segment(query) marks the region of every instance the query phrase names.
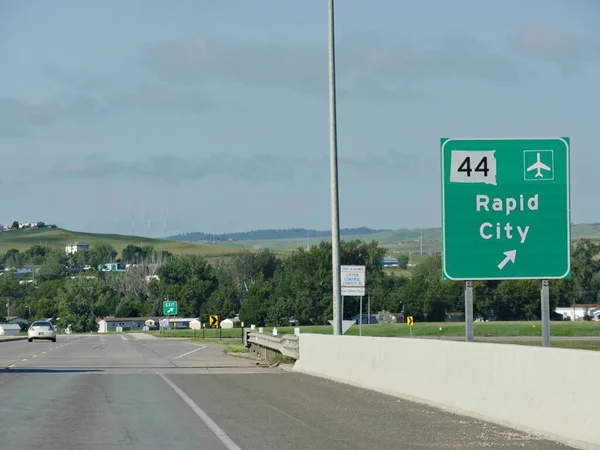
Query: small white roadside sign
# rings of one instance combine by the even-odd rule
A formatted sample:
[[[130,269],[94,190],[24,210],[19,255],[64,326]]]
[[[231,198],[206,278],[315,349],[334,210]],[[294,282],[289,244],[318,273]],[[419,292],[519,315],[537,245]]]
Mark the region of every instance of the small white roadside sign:
[[[363,265],[359,266],[353,265],[341,265],[341,291],[342,296],[365,296],[366,267]]]

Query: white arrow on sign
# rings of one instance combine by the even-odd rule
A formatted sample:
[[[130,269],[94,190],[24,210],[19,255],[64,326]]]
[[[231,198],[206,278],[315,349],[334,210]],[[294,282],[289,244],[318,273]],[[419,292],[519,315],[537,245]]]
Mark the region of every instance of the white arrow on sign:
[[[509,261],[513,263],[515,262],[516,256],[516,250],[512,250],[504,252],[505,258],[498,264],[498,268],[501,270],[504,268]]]
[[[170,307],[167,312],[173,312],[173,307]]]

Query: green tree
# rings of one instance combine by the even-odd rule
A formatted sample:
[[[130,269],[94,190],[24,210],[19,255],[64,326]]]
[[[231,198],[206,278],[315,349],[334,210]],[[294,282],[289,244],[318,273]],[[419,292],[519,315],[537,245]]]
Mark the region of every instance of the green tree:
[[[19,305],[20,301],[25,297],[26,290],[27,288],[19,283],[10,273],[4,273],[0,278],[0,297],[4,298],[3,305],[9,304],[11,309],[14,311]]]
[[[573,279],[576,284],[578,297],[579,300],[594,300],[597,292],[593,292],[592,285],[592,280],[596,274],[600,271],[600,261],[597,259],[600,252],[600,244],[597,244],[587,239],[583,239],[575,245],[572,254],[572,265]]]
[[[2,262],[4,267],[9,267],[16,268],[21,267],[23,262],[23,258],[19,250],[15,249],[10,249],[3,255]]]
[[[494,291],[498,284],[498,281],[473,281],[474,317],[483,319],[484,320],[489,320],[495,318],[498,314]]]
[[[266,280],[259,278],[250,286],[245,299],[241,306],[239,316],[241,321],[251,325],[264,326],[266,321],[267,315],[271,302],[271,298],[273,294],[273,284],[272,280]]]
[[[398,267],[401,269],[407,269],[408,265],[410,259],[408,255],[404,254],[400,254],[396,256],[396,258],[398,262]]]
[[[157,274],[160,279],[157,293],[160,299],[166,299],[178,301],[178,308],[181,315],[189,317],[198,317],[204,304],[218,287],[218,283],[213,269],[205,258],[197,255],[186,255],[166,261],[158,270]]]
[[[117,306],[115,314],[116,317],[140,317],[144,315],[145,311],[144,305],[141,301],[128,298],[123,298]]]
[[[276,271],[281,266],[281,262],[268,248],[257,252],[252,252],[246,251],[235,255],[226,263],[219,265],[217,273],[220,283],[228,285],[234,289],[236,294],[236,298],[241,299],[245,297],[251,286],[257,279],[272,279]]]
[[[328,324],[327,320],[332,318],[332,267],[331,244],[322,242],[307,251],[300,249],[285,259],[282,266],[274,278],[274,298],[285,299],[293,305],[293,310],[289,312],[301,325],[320,324]]]
[[[57,300],[59,308],[59,315],[60,319],[58,322],[60,327],[72,326],[73,331],[80,332],[97,331],[97,324],[96,319],[105,315],[109,312],[105,306],[107,302],[107,298],[114,297],[115,294],[105,282],[97,279],[93,280],[81,278],[67,280],[57,295]],[[109,313],[115,313],[114,309]]]
[[[70,262],[75,265],[82,267],[84,267],[88,265],[92,265],[90,255],[94,255],[89,252],[90,251],[78,251],[72,255],[70,255]]]
[[[144,246],[140,246],[129,244],[123,249],[122,254],[121,253],[123,262],[135,264],[150,260],[154,256],[156,252],[153,246],[148,245]]]
[[[541,307],[541,293],[540,295],[541,286],[540,282],[536,280],[519,280],[515,281],[505,280],[499,283],[495,293],[495,298],[498,320],[530,320],[541,317],[540,311]]]
[[[59,317],[59,307],[58,303],[55,298],[42,298],[36,301],[30,302],[30,310],[31,312],[30,321],[42,319],[53,318]]]
[[[368,287],[372,286],[384,277],[382,262],[387,250],[380,247],[376,241],[372,241],[368,243],[358,240],[342,241],[341,246],[341,253],[340,257],[342,265],[365,265],[366,275],[367,273],[366,281]]]
[[[32,264],[42,264],[47,256],[53,251],[52,248],[44,245],[36,245],[38,244],[32,246],[25,251],[22,256],[22,260],[27,263]]]
[[[117,255],[117,251],[109,244],[103,243],[102,244],[94,245],[87,251],[88,264],[92,265],[96,267],[99,265],[114,262]]]
[[[371,312],[385,310],[393,312],[402,312],[404,306],[402,292],[403,287],[409,280],[407,277],[391,275],[390,276],[384,277],[375,285],[367,291],[367,296],[370,297],[371,303]],[[363,313],[367,313],[367,306],[363,304]]]
[[[40,267],[38,277],[40,281],[45,281],[58,279],[66,277],[67,272],[66,262],[65,254],[54,251],[47,254],[44,259]]]
[[[48,298],[49,299],[57,297],[60,290],[64,285],[67,280],[63,278],[64,279],[54,279],[46,281],[42,281],[38,284],[36,289],[31,292],[30,297],[35,300],[36,299]]]
[[[203,322],[207,322],[209,315],[217,314],[222,319],[233,317],[239,310],[239,301],[238,303],[235,290],[231,287],[226,286],[218,289],[213,292],[207,302],[203,305],[201,315]]]

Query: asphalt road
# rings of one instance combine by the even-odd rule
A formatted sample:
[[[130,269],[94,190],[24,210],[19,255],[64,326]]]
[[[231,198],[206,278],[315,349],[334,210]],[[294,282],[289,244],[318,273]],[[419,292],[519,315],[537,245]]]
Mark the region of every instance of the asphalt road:
[[[215,344],[199,344],[177,339],[137,338],[131,335],[59,336],[57,343],[20,341],[0,343],[0,448],[31,449],[151,449],[160,448],[193,450],[346,449],[542,449],[549,450],[570,448],[509,429],[353,387],[258,364],[252,360],[223,355],[223,347]]]

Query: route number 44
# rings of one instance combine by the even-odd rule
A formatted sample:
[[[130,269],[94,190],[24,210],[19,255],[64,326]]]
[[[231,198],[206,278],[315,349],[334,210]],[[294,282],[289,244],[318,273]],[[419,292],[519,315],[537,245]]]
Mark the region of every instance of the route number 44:
[[[467,156],[460,165],[456,171],[465,173],[467,177],[470,177],[473,170],[471,167],[471,157]],[[484,177],[487,177],[489,172],[488,165],[488,160],[487,156],[480,159],[477,165],[474,170],[476,172],[482,172]]]
[[[451,164],[450,181],[461,183],[482,183],[496,185],[496,164],[495,151],[469,151],[453,150],[451,154]]]

